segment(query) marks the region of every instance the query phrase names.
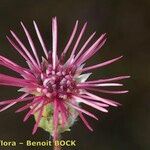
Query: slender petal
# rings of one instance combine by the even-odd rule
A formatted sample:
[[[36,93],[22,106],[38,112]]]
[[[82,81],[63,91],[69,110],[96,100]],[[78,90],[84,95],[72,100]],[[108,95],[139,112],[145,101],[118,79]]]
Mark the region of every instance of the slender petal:
[[[111,78],[103,79],[95,80],[91,81],[87,81],[84,83],[101,83],[113,81],[116,81],[124,79],[130,78],[130,76],[120,76],[118,77]]]
[[[53,65],[53,69],[57,68],[56,67],[57,52],[57,21],[56,17],[52,19],[52,43],[53,43],[52,47],[53,45],[52,49],[52,53]]]
[[[80,64],[84,63],[86,61],[90,58],[100,49],[101,49],[101,47],[105,44],[106,40],[105,38],[103,41],[102,39],[102,42],[97,46],[96,46],[94,50],[90,50],[88,54],[87,53],[86,57],[81,58]]]
[[[108,112],[108,110],[106,110],[106,109],[95,104],[94,103],[79,97],[73,96],[76,101],[79,102],[83,103],[96,109],[103,112]]]
[[[123,84],[117,83],[106,83],[92,84],[86,83],[85,83],[78,84],[78,87],[84,87],[82,88],[87,87],[106,87],[119,86],[123,86]]]
[[[36,103],[33,107],[33,108],[29,110],[27,114],[25,116],[23,120],[25,122],[33,113],[34,115],[35,110],[37,110],[37,106],[40,104]]]
[[[98,102],[98,103],[94,101],[93,102],[98,104],[99,106],[104,107],[109,107],[109,105],[104,103]],[[89,96],[83,95],[79,95],[81,98],[88,99],[89,101],[90,97]]]
[[[17,103],[17,100],[19,100],[20,103],[20,100],[22,100],[23,99],[25,101],[28,100],[28,99],[25,100],[24,98],[29,95],[28,94],[24,94],[18,98],[17,100],[14,101],[13,103],[12,100],[9,101],[9,104],[6,105],[7,105],[0,109],[0,112],[7,110],[8,108],[12,107],[14,105]],[[5,102],[7,101],[0,102],[1,104],[0,105],[4,105],[4,103],[6,104]],[[4,103],[3,103],[4,102]]]
[[[92,127],[91,127],[81,112],[79,112],[79,115],[82,120],[86,126],[90,131],[93,131]]]
[[[42,37],[38,27],[35,21],[33,21],[33,22],[36,32],[37,35],[42,47],[45,54],[46,58],[48,58],[48,52]]]
[[[97,120],[99,119],[96,117],[96,116],[89,112],[85,110],[74,104],[70,102],[67,102],[67,104],[71,106],[78,111],[83,113]]]
[[[66,53],[68,50],[73,40],[77,30],[78,24],[78,20],[77,20],[71,35],[67,44],[64,49],[62,54],[66,54]]]
[[[21,49],[11,40],[13,39],[10,39],[7,35],[6,37],[10,43],[18,52],[26,61],[26,62],[31,64],[33,68],[35,68],[36,69],[34,65],[30,59],[29,59],[27,55],[23,53]]]
[[[88,44],[92,39],[96,33],[95,31],[88,39],[79,51],[77,55],[76,56],[74,61],[76,61],[85,49]]]
[[[13,86],[19,87],[23,87],[28,86],[32,84],[31,82],[27,81],[24,79],[17,78],[2,74],[0,74],[0,85]]]
[[[53,134],[54,138],[54,142],[58,137],[58,121],[59,123],[58,115],[59,117],[58,103],[56,99],[54,101],[54,111],[53,120],[54,132],[54,136]]]
[[[29,71],[27,69],[20,66],[8,59],[0,55],[0,65],[2,65],[10,69],[11,69],[16,72],[21,73],[25,73],[25,71]]]
[[[29,108],[37,103],[39,103],[40,102],[42,98],[40,96],[39,98],[35,98],[34,101],[33,101],[22,107],[15,111],[17,113],[25,110]]]
[[[39,112],[37,120],[34,126],[32,134],[35,134],[37,130],[39,123],[40,123],[43,111],[44,105],[42,103],[42,107],[43,106]]]
[[[21,22],[21,24],[23,28],[29,42],[29,43],[34,55],[38,65],[39,65],[40,68],[40,63],[37,53],[35,46],[29,33],[24,24]]]
[[[89,98],[95,100],[95,101],[99,101],[107,104],[113,106],[117,107],[119,104],[120,106],[120,104],[114,101],[102,98],[93,94],[89,92],[85,92],[85,94],[89,96]]]
[[[26,98],[23,97],[11,100],[7,100],[3,101],[0,102],[0,106],[3,105],[4,105],[16,102],[16,103],[20,102],[29,101],[33,99],[35,97],[32,96],[30,97],[24,97]],[[26,94],[25,93],[25,95],[26,95]]]
[[[0,65],[4,66],[20,74],[24,77],[29,79],[32,78],[30,79],[35,79],[34,76],[29,72],[31,71],[27,69],[20,66],[8,59],[2,56],[0,56]]]
[[[85,87],[85,89],[92,91],[95,91],[103,93],[114,94],[124,94],[130,92],[127,90],[118,91],[106,90],[98,89],[89,87]]]
[[[105,41],[104,37],[105,39],[105,34],[102,34],[99,38],[87,51],[77,60],[77,64],[79,64],[79,65],[83,63],[88,57],[89,59],[89,56],[91,56],[95,50],[98,45],[102,42],[103,42],[103,38]]]
[[[60,103],[59,106],[62,119],[62,127],[66,127],[64,126],[67,125],[67,112],[66,114],[67,111],[63,103]]]
[[[79,35],[79,37],[78,37],[76,42],[74,46],[70,57],[74,56],[76,50],[81,39],[86,28],[87,24],[88,23],[85,23]]]
[[[27,49],[17,36],[13,31],[10,31],[12,35],[16,40],[17,42],[24,51],[34,65],[36,67],[37,67],[38,70],[39,68],[33,57],[31,55]]]
[[[114,59],[107,61],[104,62],[93,66],[87,67],[82,69],[82,72],[88,71],[94,69],[102,67],[110,64],[122,58],[124,56],[119,56],[121,57],[118,57]]]
[[[12,102],[14,103],[11,103],[6,106],[4,106],[4,107],[0,109],[0,112],[2,112],[6,110],[16,104],[16,102]]]

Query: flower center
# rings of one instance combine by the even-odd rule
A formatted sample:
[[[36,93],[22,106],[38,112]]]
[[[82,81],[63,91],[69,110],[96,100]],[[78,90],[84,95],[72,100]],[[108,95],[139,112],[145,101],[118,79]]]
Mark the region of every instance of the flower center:
[[[52,68],[52,66],[49,66],[45,71],[44,73],[41,73],[40,78],[40,83],[41,87],[37,88],[37,91],[49,98],[54,99],[60,99],[58,100],[67,99],[70,97],[71,97],[72,93],[77,93],[77,91],[78,91],[76,86],[76,82],[73,75],[71,71],[70,71],[65,68],[62,67],[64,66],[60,66],[54,71]]]

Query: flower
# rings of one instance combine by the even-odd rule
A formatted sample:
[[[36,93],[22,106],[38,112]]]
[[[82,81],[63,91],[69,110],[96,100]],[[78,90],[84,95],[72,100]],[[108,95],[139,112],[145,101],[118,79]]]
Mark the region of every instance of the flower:
[[[87,127],[92,131],[93,130],[83,115],[87,115],[97,120],[99,119],[95,115],[88,111],[82,108],[80,104],[82,103],[89,106],[102,112],[108,112],[108,107],[111,106],[117,107],[119,103],[93,94],[94,91],[102,93],[115,94],[119,94],[126,93],[129,91],[114,91],[104,88],[123,85],[115,82],[124,79],[129,78],[129,76],[121,76],[110,78],[87,81],[93,69],[97,69],[103,67],[112,63],[122,58],[122,56],[91,66],[85,67],[85,62],[89,59],[103,46],[106,41],[106,34],[102,34],[92,45],[89,45],[95,34],[95,32],[89,37],[83,46],[79,50],[78,46],[81,39],[88,23],[85,23],[78,36],[72,51],[68,60],[66,60],[66,54],[70,48],[76,34],[78,26],[78,22],[77,20],[71,35],[64,49],[60,55],[58,55],[57,40],[57,20],[55,16],[52,20],[52,51],[48,51],[45,45],[42,37],[38,27],[35,21],[33,21],[34,27],[39,41],[43,50],[45,57],[38,57],[37,51],[30,35],[24,24],[21,21],[21,26],[22,26],[31,48],[32,52],[28,50],[15,33],[11,31],[12,38],[7,36],[7,38],[10,43],[25,60],[28,64],[28,68],[25,68],[2,56],[0,56],[0,65],[8,68],[20,74],[20,77],[14,77],[4,74],[0,74],[0,85],[12,86],[21,88],[17,91],[24,93],[21,96],[15,99],[2,101],[0,103],[1,108],[0,110],[1,112],[20,102],[26,102],[27,104],[16,111],[16,112],[20,112],[28,109],[29,110],[24,118],[25,122],[30,116],[34,115],[35,119],[35,124],[33,130],[33,134],[37,131],[38,126],[49,132],[56,140],[60,133],[70,129],[77,117],[79,116]]]

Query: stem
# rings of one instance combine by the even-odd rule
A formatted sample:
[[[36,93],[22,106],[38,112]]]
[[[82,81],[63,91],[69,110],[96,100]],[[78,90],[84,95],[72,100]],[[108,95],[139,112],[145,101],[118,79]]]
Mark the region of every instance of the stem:
[[[61,146],[54,146],[54,150],[61,150]]]
[[[60,141],[60,138],[54,139],[53,137],[53,146],[54,144],[53,150],[61,150],[61,146],[56,144],[55,145],[55,141]]]

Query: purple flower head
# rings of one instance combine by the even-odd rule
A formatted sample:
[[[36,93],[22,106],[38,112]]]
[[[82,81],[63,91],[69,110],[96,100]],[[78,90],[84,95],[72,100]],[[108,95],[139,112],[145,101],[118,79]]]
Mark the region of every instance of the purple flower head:
[[[91,66],[86,67],[85,62],[93,56],[103,46],[106,41],[106,34],[103,34],[94,42],[91,41],[95,35],[95,32],[89,37],[83,46],[79,49],[79,43],[86,29],[87,24],[86,22],[77,37],[69,58],[66,61],[66,55],[70,48],[77,32],[78,26],[78,22],[77,20],[70,37],[66,45],[61,54],[59,52],[57,46],[57,20],[55,16],[52,20],[52,47],[50,52],[45,45],[37,24],[33,20],[34,27],[39,41],[43,50],[45,56],[41,58],[38,56],[37,51],[30,35],[28,31],[21,21],[21,26],[22,26],[29,43],[31,50],[28,50],[25,46],[13,31],[10,31],[12,36],[11,38],[7,36],[7,38],[10,43],[25,60],[28,64],[28,68],[25,68],[2,56],[0,56],[0,65],[8,68],[18,73],[21,77],[14,77],[4,74],[0,74],[0,85],[12,86],[21,88],[17,91],[23,92],[23,95],[15,99],[11,100],[7,100],[0,102],[1,107],[0,111],[3,111],[16,104],[20,102],[26,102],[26,105],[18,109],[16,112],[20,112],[29,109],[24,119],[25,122],[30,116],[34,115],[35,119],[35,124],[33,130],[33,134],[37,131],[38,126],[49,132],[56,140],[60,133],[70,129],[77,117],[79,116],[86,126],[92,131],[93,130],[87,121],[85,115],[89,116],[97,120],[99,119],[95,115],[88,111],[84,109],[80,106],[81,103],[89,106],[102,112],[108,112],[108,107],[111,106],[117,107],[119,103],[93,94],[95,91],[100,93],[117,94],[127,93],[129,91],[113,91],[106,88],[110,87],[123,86],[117,81],[124,79],[129,78],[129,76],[121,76],[110,78],[101,79],[88,81],[89,76],[92,74],[91,71],[108,65],[122,58],[122,56]],[[88,43],[92,43],[91,45]]]

